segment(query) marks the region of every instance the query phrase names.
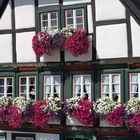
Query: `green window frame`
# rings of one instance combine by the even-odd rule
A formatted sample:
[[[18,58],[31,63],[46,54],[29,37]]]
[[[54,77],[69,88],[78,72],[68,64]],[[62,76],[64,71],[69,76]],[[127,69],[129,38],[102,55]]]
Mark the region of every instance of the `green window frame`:
[[[102,95],[102,88],[105,84],[105,86],[108,85],[109,89],[108,93],[110,98],[113,99],[113,94],[114,92],[114,96],[116,94],[115,91],[113,91],[113,88],[115,84],[113,82],[112,79],[113,76],[119,75],[120,87],[119,88],[120,94],[119,96],[121,97],[118,97],[118,101],[123,102],[125,101],[124,86],[125,86],[124,83],[124,71],[122,70],[100,70],[102,71],[98,71],[97,74],[98,78],[97,83],[98,81],[97,85],[98,83],[98,95],[96,95],[96,98],[100,98]],[[103,75],[108,76],[109,82],[104,84],[101,80],[103,79],[101,78]],[[118,86],[119,84],[118,82],[116,85]]]
[[[26,84],[24,85],[27,89],[29,91],[26,91],[26,93],[32,95],[33,94],[34,97],[35,95],[35,100],[36,102],[39,98],[38,97],[38,74],[39,76],[38,72],[20,72],[22,73],[17,73],[16,76],[17,86],[16,84],[17,90],[16,97],[19,96],[20,96],[20,86],[23,86],[21,85],[20,84],[20,79],[22,78],[26,78],[23,80],[26,80]],[[34,77],[35,77],[35,85],[31,84],[29,84],[29,83],[30,78]],[[35,91],[33,92],[35,93],[31,93],[29,88],[31,87],[29,86],[35,86]],[[26,95],[26,98],[29,99],[29,95]]]
[[[39,96],[40,101],[41,100],[45,99],[44,96],[45,98],[44,93],[45,95],[44,89],[45,89],[44,85],[44,81],[45,79],[44,78],[48,76],[49,77],[50,77],[52,81],[50,82],[54,84],[49,86],[52,88],[50,89],[53,89],[55,85],[53,82],[54,82],[53,77],[58,76],[60,76],[60,88],[59,86],[60,90],[60,95],[56,95],[58,94],[53,91],[51,91],[50,95],[55,95],[59,97],[60,97],[60,98],[63,102],[64,98],[64,84],[63,75],[63,71],[46,71],[41,73],[40,74],[40,85],[39,89],[41,94]],[[57,84],[56,86],[58,86]]]
[[[60,29],[60,8],[57,6],[47,6],[43,7],[39,7],[37,13],[38,11],[38,20],[37,18],[38,22],[37,20],[38,26],[38,31],[39,31],[43,30],[41,29],[42,23],[41,24],[42,19],[41,21],[42,18],[41,18],[43,14],[48,14],[48,19],[51,19],[51,13],[57,13],[57,18],[58,16],[57,23],[57,29]],[[49,22],[48,20],[48,28],[53,27],[50,25],[52,25],[50,20]],[[53,18],[52,21],[54,21]]]
[[[37,13],[38,11],[38,17],[37,21],[38,25],[38,31],[41,31],[41,14],[49,13],[58,12],[58,29],[63,29],[61,28],[66,27],[66,19],[65,21],[66,16],[65,15],[66,11],[74,11],[75,14],[76,12],[76,10],[78,15],[78,11],[77,11],[78,9],[82,9],[83,16],[82,20],[83,18],[83,29],[87,31],[87,4],[77,4],[79,5],[75,5],[61,6],[51,6],[39,7]],[[82,17],[80,16],[76,15],[77,21],[73,17],[74,23],[80,22],[78,18]]]
[[[78,76],[82,76],[82,77],[87,75],[91,75],[91,78],[90,81],[91,79],[90,83],[91,81],[90,86],[90,92],[91,90],[89,98],[91,100],[95,99],[94,98],[94,82],[93,78],[94,76],[94,72],[92,71],[84,71],[80,72],[74,71],[76,72],[70,72],[70,80],[69,78],[70,82],[70,97],[73,97],[74,95],[74,86],[73,77],[77,75]],[[85,85],[83,83],[82,81],[82,85]],[[84,96],[83,94],[82,96]]]
[[[79,5],[75,5],[63,6],[61,9],[61,15],[63,23],[62,21],[62,27],[66,27],[66,18],[65,20],[66,16],[66,11],[72,11],[73,13],[73,15],[75,18],[73,18],[73,22],[76,23],[77,23],[76,20],[77,19],[74,19],[79,17],[76,17],[76,10],[82,9],[83,17],[83,25],[84,23],[83,29],[87,31],[87,5],[85,4],[80,5],[79,3]],[[76,26],[75,24],[75,26],[74,29]]]
[[[0,133],[0,140],[7,140],[7,134],[5,133]]]
[[[125,88],[126,86],[126,99],[125,97],[126,101],[127,101],[132,98],[131,93],[133,92],[134,93],[133,91],[135,90],[131,89],[135,86],[135,88],[137,91],[134,92],[137,93],[138,95],[139,100],[140,98],[140,70],[138,69],[136,70],[126,70],[126,78],[125,79],[126,83]],[[136,75],[134,76],[138,75],[137,80],[136,78],[134,82],[132,82],[132,77],[130,76],[134,75]]]

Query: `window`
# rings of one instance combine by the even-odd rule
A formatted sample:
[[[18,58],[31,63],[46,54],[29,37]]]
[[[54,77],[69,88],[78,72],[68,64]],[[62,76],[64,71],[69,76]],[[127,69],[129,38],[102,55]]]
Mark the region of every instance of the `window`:
[[[61,97],[60,93],[61,89],[61,79],[60,75],[53,75],[55,76],[49,75],[51,76],[47,75],[49,76],[44,76],[44,99],[49,97],[50,96],[54,95],[59,97],[60,99]]]
[[[73,96],[82,96],[87,95],[91,100],[91,75],[73,75]]]
[[[113,74],[101,74],[101,96],[106,95],[104,96],[109,96],[112,100],[116,101],[117,99],[119,102],[121,97],[120,96],[121,92],[120,87],[120,74],[115,74],[115,73]]]
[[[2,96],[9,97],[9,96],[13,97],[13,77],[0,77],[0,96]]]
[[[34,138],[28,137],[16,137],[16,140],[34,140]]]
[[[0,140],[6,140],[5,136],[0,136]]]
[[[65,17],[66,27],[73,27],[77,29],[84,29],[84,9],[82,8],[80,9],[75,9],[69,10],[65,10]]]
[[[82,138],[76,138],[68,137],[64,139],[67,140],[88,140],[90,139]]]
[[[35,76],[27,76],[25,77],[20,77],[19,80],[19,92],[20,96],[24,96],[27,100],[31,99],[36,100],[36,80]]]
[[[131,73],[130,76],[130,84],[129,88],[130,94],[130,98],[135,97],[140,98],[140,73]]]
[[[46,28],[53,29],[51,30],[58,29],[58,12],[49,12],[47,13],[41,13],[40,17],[41,15],[41,30],[45,29]]]

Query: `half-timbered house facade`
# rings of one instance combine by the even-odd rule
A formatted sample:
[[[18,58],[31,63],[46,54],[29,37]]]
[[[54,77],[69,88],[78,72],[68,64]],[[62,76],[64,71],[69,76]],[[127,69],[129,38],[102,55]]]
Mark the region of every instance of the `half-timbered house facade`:
[[[89,100],[95,100],[99,97],[105,95],[109,96],[113,101],[116,95],[120,102],[125,102],[134,97],[140,98],[140,17],[140,13],[137,1],[129,0],[0,0],[0,82],[0,96],[11,97],[23,96],[27,99],[31,98],[36,101],[45,99],[51,95],[57,94],[63,102],[66,99],[74,96],[88,94]],[[60,122],[51,122],[48,128],[42,129],[36,128],[27,124],[26,126],[20,129],[13,129],[5,125],[0,125],[0,140],[97,140],[136,139],[140,139],[137,134],[130,134],[125,128],[119,127],[106,127],[99,126],[95,128],[91,127],[87,128],[78,124],[71,124],[66,120],[64,122],[62,117]],[[70,26],[76,28],[84,29],[87,32],[89,40],[89,48],[88,53],[75,57],[68,51],[57,48],[50,56],[45,54],[37,58],[32,48],[32,39],[35,34],[45,28],[60,29]]]

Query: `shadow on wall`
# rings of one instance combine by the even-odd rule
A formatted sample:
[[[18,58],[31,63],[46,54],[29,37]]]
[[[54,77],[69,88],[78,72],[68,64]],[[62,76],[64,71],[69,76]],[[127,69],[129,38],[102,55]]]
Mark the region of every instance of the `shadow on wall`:
[[[26,0],[24,1],[25,0],[18,1],[20,0],[15,0],[15,7],[26,5],[34,5],[34,0]]]

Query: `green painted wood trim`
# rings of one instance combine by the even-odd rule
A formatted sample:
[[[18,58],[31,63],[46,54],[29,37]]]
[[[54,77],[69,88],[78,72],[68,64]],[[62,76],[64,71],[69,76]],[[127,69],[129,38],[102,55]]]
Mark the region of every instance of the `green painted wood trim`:
[[[116,64],[112,65],[101,65],[97,67],[100,69],[117,69],[128,68],[128,65],[126,64]]]
[[[37,71],[36,76],[36,101],[40,100],[39,99],[39,94],[41,94],[39,91],[39,73]]]
[[[39,13],[52,12],[57,11],[61,8],[58,6],[45,6],[41,7],[38,7],[37,12]]]
[[[73,75],[71,73],[70,76],[69,82],[71,83],[69,83],[70,87],[70,97],[72,97],[73,91],[73,84],[72,86],[73,82],[72,84],[73,80],[73,77],[72,79]]]
[[[43,90],[43,86],[44,88],[43,81],[43,76],[46,75],[60,75],[61,77],[61,93],[60,93],[62,98],[60,99],[64,100],[64,77],[63,79],[64,75],[63,71],[46,71],[39,74],[39,80],[40,78],[39,83],[39,100],[43,100],[43,93],[44,95]]]
[[[125,95],[126,97],[125,92],[125,87],[126,89],[125,84],[125,78],[124,80],[125,76],[125,71],[122,71],[121,76],[122,76],[121,78],[122,88],[121,87],[122,98],[121,96],[123,104],[125,101]]]
[[[100,95],[101,91],[100,86],[101,80],[100,76],[101,78],[101,73],[97,71],[96,70],[97,78],[97,96],[96,94],[95,99],[96,99],[101,97],[101,93]]]
[[[129,93],[129,84],[128,86],[129,82],[129,73],[127,69],[125,72],[125,101],[126,103],[129,99],[129,95],[128,97]]]
[[[94,80],[95,82],[94,78],[95,80],[94,76],[95,78],[95,73],[93,72],[91,76],[91,100],[92,102],[95,98],[95,87]]]

